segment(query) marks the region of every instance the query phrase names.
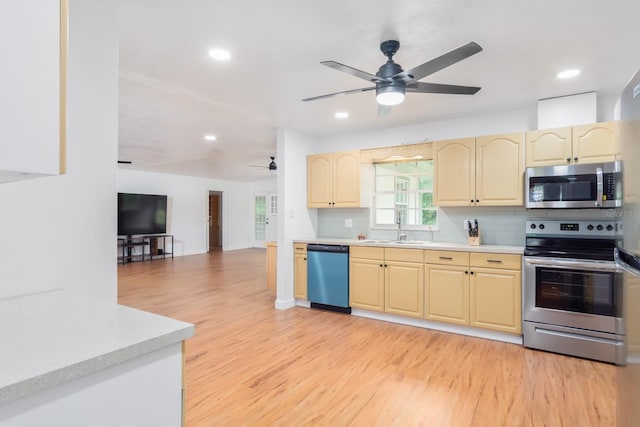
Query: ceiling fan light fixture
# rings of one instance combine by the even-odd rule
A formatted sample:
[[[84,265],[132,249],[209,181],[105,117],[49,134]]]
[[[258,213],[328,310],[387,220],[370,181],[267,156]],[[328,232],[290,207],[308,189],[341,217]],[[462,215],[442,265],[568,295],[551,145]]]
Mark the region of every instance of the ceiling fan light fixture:
[[[349,113],[344,111],[339,111],[334,114],[334,117],[337,119],[345,119],[349,117]]]
[[[215,60],[222,61],[228,61],[231,57],[231,55],[229,51],[225,49],[219,48],[213,48],[208,51],[210,57]]]
[[[275,157],[270,157],[271,161],[269,165],[268,164],[268,169],[273,171],[276,170],[277,170],[277,166],[275,162]]]
[[[393,86],[392,85],[388,86],[380,87],[376,89],[376,99],[379,104],[387,106],[392,106],[397,105],[403,102],[405,97],[405,91],[404,87],[398,86]]]

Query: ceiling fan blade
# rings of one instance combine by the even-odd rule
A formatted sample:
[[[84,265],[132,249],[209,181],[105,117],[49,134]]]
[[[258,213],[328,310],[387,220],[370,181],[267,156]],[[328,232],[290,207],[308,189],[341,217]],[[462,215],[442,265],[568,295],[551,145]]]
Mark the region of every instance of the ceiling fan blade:
[[[268,166],[260,165],[248,165],[249,167],[260,168],[268,168]]]
[[[326,98],[357,93],[368,91],[376,89],[375,85],[374,87],[370,87],[340,92],[329,94],[313,97],[304,99],[301,101],[311,101]]]
[[[334,61],[324,61],[320,63],[322,64],[336,70],[344,72],[351,75],[374,83],[387,81],[386,80],[374,75],[354,68]]]
[[[433,59],[411,69],[399,73],[391,77],[394,80],[401,80],[407,82],[419,80],[471,56],[483,50],[476,42],[470,42],[469,43]]]
[[[448,94],[471,95],[476,93],[482,88],[476,87],[453,85],[418,82],[407,84],[406,89],[407,92]]]
[[[378,104],[378,106],[377,117],[380,118],[384,117],[390,114],[392,107],[393,106],[387,105]]]

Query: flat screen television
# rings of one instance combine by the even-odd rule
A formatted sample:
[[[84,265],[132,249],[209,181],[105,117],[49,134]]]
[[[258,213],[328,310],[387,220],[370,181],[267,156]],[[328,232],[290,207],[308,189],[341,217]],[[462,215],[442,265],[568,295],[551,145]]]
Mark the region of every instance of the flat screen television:
[[[127,193],[118,193],[118,235],[123,236],[154,234],[166,234],[167,207],[167,195],[161,195],[137,194]]]

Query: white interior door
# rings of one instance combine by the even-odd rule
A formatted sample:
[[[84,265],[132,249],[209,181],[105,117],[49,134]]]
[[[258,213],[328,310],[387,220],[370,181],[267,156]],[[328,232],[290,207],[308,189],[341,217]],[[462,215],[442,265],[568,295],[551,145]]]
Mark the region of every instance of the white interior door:
[[[254,193],[253,238],[253,247],[265,247],[267,241],[273,241],[277,239],[277,195],[272,193]]]

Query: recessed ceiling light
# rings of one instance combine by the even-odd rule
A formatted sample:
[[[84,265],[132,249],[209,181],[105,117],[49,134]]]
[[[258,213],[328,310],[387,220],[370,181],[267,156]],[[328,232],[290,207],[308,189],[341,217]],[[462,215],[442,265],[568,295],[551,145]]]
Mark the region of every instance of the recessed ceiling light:
[[[334,115],[335,118],[340,119],[345,119],[349,117],[349,113],[347,112],[343,112],[344,111],[340,112],[336,112]]]
[[[204,139],[207,141],[216,141],[217,139],[218,138],[214,135],[208,134],[204,136]]]
[[[557,78],[562,79],[566,79],[573,78],[579,75],[582,72],[578,69],[569,69],[562,71],[557,74]]]
[[[214,59],[217,60],[221,61],[225,61],[229,60],[231,56],[230,52],[224,49],[220,48],[213,48],[209,50],[209,56]]]

